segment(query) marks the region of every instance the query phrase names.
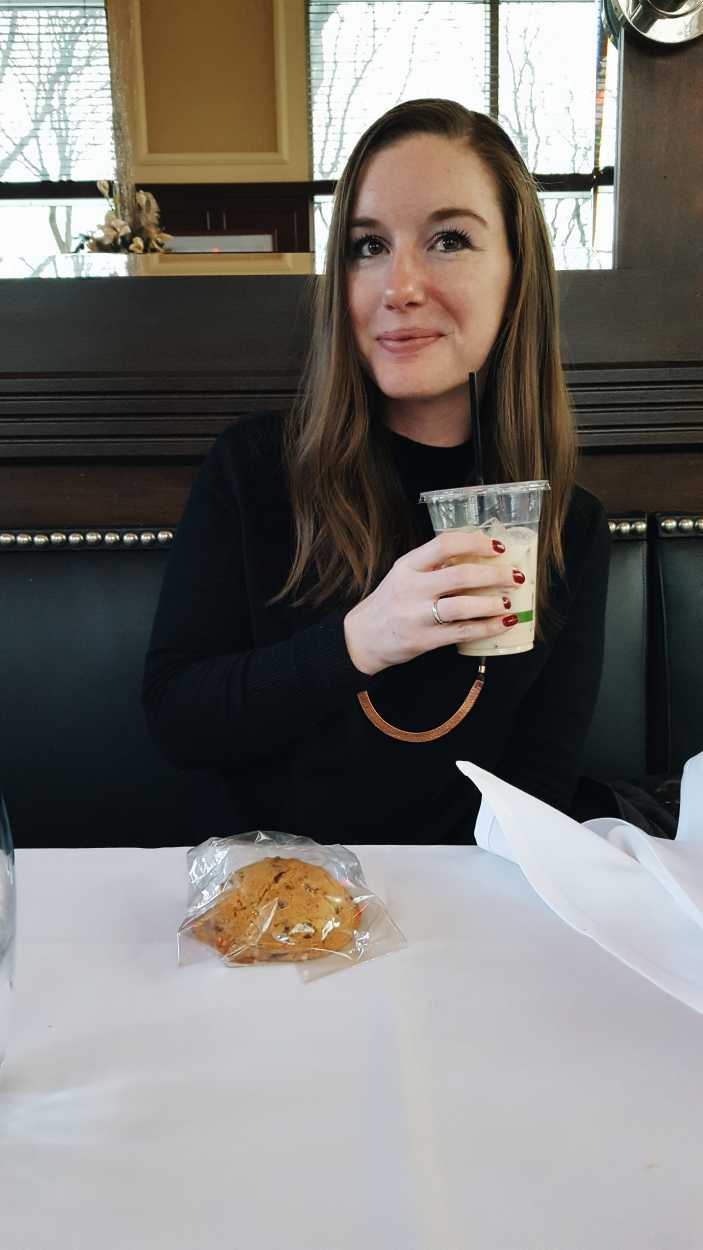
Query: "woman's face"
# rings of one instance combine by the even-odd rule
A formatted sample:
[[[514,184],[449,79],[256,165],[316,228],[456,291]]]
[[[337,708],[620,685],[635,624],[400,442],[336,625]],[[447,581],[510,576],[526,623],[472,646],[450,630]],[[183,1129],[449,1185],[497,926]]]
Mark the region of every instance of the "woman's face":
[[[351,216],[347,292],[354,338],[365,367],[387,399],[405,401],[446,398],[455,390],[464,403],[468,373],[481,370],[499,331],[511,283],[512,262],[496,185],[488,168],[464,143],[438,136],[419,134],[401,140],[371,157],[362,171]]]

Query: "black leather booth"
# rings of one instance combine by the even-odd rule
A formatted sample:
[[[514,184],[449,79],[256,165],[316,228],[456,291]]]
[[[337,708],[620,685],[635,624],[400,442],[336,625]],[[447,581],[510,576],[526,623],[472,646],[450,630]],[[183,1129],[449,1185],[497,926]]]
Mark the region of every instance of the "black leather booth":
[[[139,702],[142,665],[172,531],[54,531],[0,533],[0,653],[3,659],[0,722],[0,777],[17,845],[182,845],[193,841],[192,814],[212,782],[201,774],[177,772],[160,757],[146,731]],[[686,758],[703,748],[703,517],[675,514],[611,518],[613,549],[607,613],[606,660],[599,702],[587,746],[583,772],[594,778],[634,778],[678,772]]]

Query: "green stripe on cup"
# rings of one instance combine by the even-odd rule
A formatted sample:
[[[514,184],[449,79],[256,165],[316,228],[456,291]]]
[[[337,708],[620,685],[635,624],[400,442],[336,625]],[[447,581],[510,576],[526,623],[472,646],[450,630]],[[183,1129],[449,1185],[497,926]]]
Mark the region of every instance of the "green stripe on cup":
[[[518,623],[530,622],[533,618],[533,610],[526,610],[521,612],[516,613]]]

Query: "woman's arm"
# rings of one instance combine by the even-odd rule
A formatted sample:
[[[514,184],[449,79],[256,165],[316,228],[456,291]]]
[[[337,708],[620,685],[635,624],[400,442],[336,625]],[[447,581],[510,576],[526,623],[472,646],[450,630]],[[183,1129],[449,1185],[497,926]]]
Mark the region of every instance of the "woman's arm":
[[[178,767],[237,766],[272,756],[301,738],[320,718],[337,708],[344,697],[364,688],[369,679],[352,664],[345,642],[342,610],[331,611],[315,624],[306,626],[283,642],[254,647],[250,618],[259,605],[251,604],[238,500],[228,478],[223,439],[214,444],[195,481],[169,557],[145,662],[142,701],[150,732],[166,756]]]
[[[508,782],[563,811],[568,812],[581,768],[581,758],[598,694],[603,662],[605,611],[609,568],[610,540],[605,513],[599,504],[586,550],[572,585],[567,617],[545,666],[522,703],[510,738],[496,772]]]

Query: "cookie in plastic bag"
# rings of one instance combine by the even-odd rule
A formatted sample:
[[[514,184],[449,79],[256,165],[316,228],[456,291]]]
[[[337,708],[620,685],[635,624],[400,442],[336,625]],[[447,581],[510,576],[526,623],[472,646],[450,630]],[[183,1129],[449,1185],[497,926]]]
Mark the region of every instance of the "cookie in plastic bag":
[[[368,889],[358,857],[342,845],[324,846],[304,837],[274,832],[255,831],[227,838],[213,838],[188,853],[189,894],[187,915],[178,932],[179,963],[189,963],[209,948],[231,966],[295,961],[306,981],[405,946],[405,939],[389,916],[381,900]],[[306,966],[311,961],[321,961],[315,968]]]

